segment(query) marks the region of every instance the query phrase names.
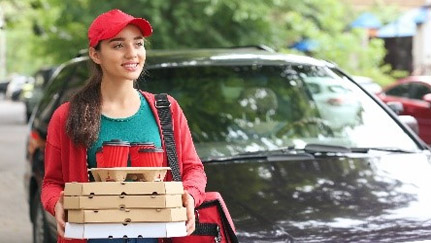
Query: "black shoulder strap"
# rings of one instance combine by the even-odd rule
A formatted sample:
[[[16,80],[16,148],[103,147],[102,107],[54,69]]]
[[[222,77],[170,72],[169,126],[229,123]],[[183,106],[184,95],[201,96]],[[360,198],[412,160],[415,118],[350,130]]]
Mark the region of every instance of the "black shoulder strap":
[[[166,93],[155,94],[155,106],[157,109],[160,121],[163,138],[170,168],[171,168],[174,181],[182,181],[179,169],[177,152],[176,151],[176,146],[173,132],[172,117],[170,107],[171,105]]]

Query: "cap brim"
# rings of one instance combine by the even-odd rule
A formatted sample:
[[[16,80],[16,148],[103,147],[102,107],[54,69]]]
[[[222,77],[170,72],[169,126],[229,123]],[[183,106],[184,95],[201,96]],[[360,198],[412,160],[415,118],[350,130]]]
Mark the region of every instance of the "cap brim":
[[[132,24],[137,26],[141,31],[144,37],[147,37],[151,35],[153,31],[151,26],[149,22],[147,20],[140,18],[136,18],[132,20],[127,24]]]

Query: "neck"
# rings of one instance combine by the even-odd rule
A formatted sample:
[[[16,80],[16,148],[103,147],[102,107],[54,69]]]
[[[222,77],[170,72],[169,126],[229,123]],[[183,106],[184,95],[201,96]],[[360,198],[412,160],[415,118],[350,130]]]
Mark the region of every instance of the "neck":
[[[127,102],[136,97],[136,92],[134,88],[133,87],[133,81],[129,80],[122,80],[119,82],[115,82],[111,80],[103,79],[102,78],[101,89],[102,99],[102,103],[110,102],[123,103]]]
[[[102,102],[102,106],[101,113],[109,117],[116,118],[121,118],[128,117],[136,113],[139,109],[141,101],[139,95],[133,87],[133,80],[119,80],[122,82],[110,82],[112,81],[102,79],[101,88]]]

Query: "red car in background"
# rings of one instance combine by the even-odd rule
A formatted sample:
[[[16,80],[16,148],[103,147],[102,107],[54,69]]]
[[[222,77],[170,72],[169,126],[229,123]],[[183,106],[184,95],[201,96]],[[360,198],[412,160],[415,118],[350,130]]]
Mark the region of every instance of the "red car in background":
[[[410,76],[399,80],[395,83],[389,86],[384,88],[382,92],[378,93],[378,97],[382,99],[385,103],[398,102],[402,104],[402,108],[400,111],[400,115],[410,115],[416,118],[419,126],[419,137],[428,144],[431,144],[431,76]]]

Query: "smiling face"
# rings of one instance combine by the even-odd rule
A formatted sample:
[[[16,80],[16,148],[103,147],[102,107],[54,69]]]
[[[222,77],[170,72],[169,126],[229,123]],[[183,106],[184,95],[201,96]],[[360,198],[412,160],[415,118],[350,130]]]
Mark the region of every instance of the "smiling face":
[[[113,80],[111,81],[120,80],[136,80],[142,71],[146,57],[146,51],[144,45],[144,39],[142,34],[136,26],[132,25],[128,25],[114,37],[110,39],[101,41],[99,51],[91,47],[89,53],[91,59],[96,63],[100,65],[103,72],[103,79]]]

